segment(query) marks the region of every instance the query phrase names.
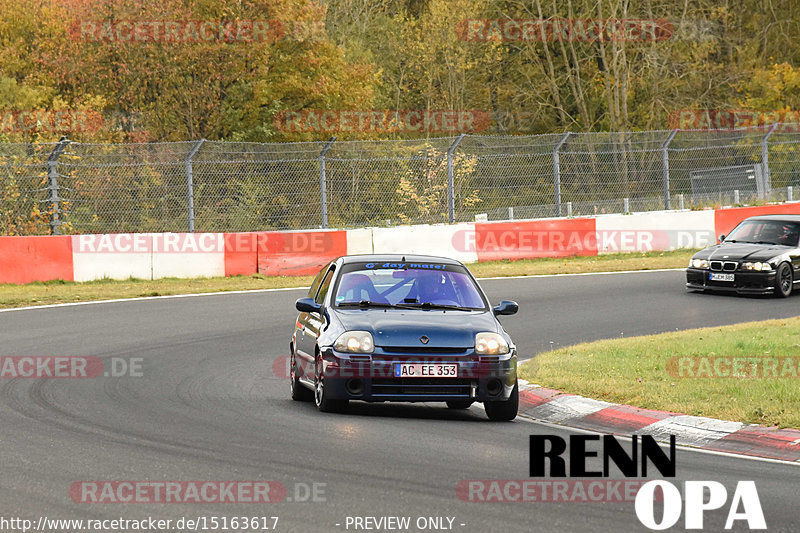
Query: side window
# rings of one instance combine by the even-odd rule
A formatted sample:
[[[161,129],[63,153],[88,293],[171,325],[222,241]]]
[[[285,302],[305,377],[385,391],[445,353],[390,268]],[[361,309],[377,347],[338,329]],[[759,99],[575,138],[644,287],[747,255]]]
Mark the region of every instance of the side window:
[[[314,298],[324,277],[325,273],[328,271],[329,265],[326,265],[316,276],[312,283],[308,292],[308,297]]]
[[[328,291],[334,274],[334,270],[329,270],[326,275],[321,285],[318,293],[315,299],[316,303],[322,304],[324,301]]]

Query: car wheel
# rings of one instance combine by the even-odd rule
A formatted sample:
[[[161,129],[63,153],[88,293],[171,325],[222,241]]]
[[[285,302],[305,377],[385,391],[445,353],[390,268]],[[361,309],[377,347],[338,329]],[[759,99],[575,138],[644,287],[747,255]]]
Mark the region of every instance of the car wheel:
[[[791,265],[788,263],[782,263],[778,268],[776,272],[775,289],[775,296],[784,298],[791,295],[793,287],[793,274]]]
[[[315,382],[314,397],[315,403],[318,409],[323,412],[342,412],[348,407],[349,400],[337,400],[329,398],[326,392],[323,360],[321,356],[317,355],[315,362]]]
[[[472,405],[473,401],[471,400],[449,400],[445,402],[449,409],[468,409]]]
[[[291,394],[292,400],[299,401],[309,401],[313,399],[313,391],[312,391],[300,383],[297,373],[296,358],[293,348],[290,358],[290,372]]]
[[[519,396],[518,385],[516,383],[508,400],[500,401],[490,401],[484,402],[484,407],[486,411],[488,418],[493,421],[508,421],[512,420],[517,416],[519,403]]]

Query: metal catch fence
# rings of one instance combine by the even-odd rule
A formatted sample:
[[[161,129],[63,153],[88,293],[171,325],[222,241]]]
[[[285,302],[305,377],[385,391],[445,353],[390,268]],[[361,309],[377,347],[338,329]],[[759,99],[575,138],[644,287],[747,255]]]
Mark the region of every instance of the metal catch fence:
[[[55,143],[29,144],[0,143],[0,235],[189,231],[243,231],[443,223],[474,220],[476,215],[491,220],[574,216],[684,208],[794,199],[800,186],[800,130],[794,125],[775,124],[768,128],[721,131],[658,131],[603,133],[567,133],[520,136],[465,135],[424,139],[258,143],[198,140],[183,142],[128,144],[85,144],[64,139]]]

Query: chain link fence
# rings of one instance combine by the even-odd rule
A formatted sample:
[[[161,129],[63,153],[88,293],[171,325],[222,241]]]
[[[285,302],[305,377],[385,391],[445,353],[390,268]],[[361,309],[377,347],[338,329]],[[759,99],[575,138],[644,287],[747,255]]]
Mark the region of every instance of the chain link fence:
[[[797,127],[774,125],[769,128],[722,131],[656,131],[609,133],[574,133],[515,136],[466,135],[409,140],[262,143],[199,141],[134,144],[85,144],[63,140],[47,144],[0,144],[0,235],[186,231],[247,231],[459,222],[483,218],[490,220],[574,216],[791,200],[800,195],[800,134]]]

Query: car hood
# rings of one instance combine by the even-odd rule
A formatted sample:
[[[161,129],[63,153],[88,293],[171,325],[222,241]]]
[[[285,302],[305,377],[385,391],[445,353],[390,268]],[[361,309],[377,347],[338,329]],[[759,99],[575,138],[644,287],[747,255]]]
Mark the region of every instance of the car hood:
[[[764,245],[745,243],[722,243],[706,249],[693,256],[698,259],[719,260],[737,260],[766,261],[786,253],[790,248],[785,246],[775,245]]]
[[[469,348],[475,345],[475,334],[479,332],[498,332],[498,323],[491,311],[479,312],[428,310],[385,310],[379,309],[357,310],[338,310],[337,315],[345,330],[361,330],[368,331],[373,335],[375,346],[446,348]],[[419,339],[424,335],[430,340],[424,345]]]

